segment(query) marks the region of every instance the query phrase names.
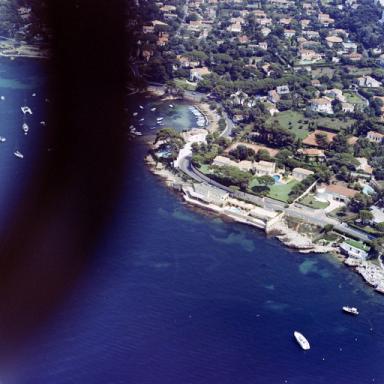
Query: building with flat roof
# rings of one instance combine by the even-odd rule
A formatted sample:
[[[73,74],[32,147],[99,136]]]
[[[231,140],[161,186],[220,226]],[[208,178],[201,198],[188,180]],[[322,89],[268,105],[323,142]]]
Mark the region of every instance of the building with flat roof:
[[[292,172],[292,177],[296,179],[297,180],[301,181],[308,177],[309,176],[314,174],[314,172],[304,168],[296,167],[298,168],[294,168]]]

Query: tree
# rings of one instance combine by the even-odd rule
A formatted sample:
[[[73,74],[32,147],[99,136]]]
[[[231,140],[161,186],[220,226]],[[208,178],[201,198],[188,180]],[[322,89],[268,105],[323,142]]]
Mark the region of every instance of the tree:
[[[218,122],[219,129],[222,131],[226,128],[226,122],[224,118],[220,118]]]
[[[257,178],[257,180],[260,184],[268,186],[270,185],[274,185],[275,183],[275,181],[273,177],[266,175],[265,175]]]
[[[378,237],[380,238],[373,239],[371,242],[371,247],[369,257],[372,258],[376,258],[381,256],[384,252],[384,237]]]
[[[270,161],[271,159],[271,157],[269,153],[266,149],[259,149],[255,157],[256,160],[258,161],[262,160],[263,161]]]
[[[366,209],[371,205],[372,201],[370,197],[362,193],[358,193],[355,197],[353,197],[349,203],[349,208],[354,212],[358,212]]]
[[[371,211],[367,210],[360,210],[359,213],[359,217],[362,223],[363,224],[367,224],[373,219],[373,215]]]
[[[328,140],[327,135],[325,133],[321,133],[320,131],[320,133],[316,133],[315,138],[317,145],[322,148],[327,148],[329,143]]]
[[[327,234],[333,230],[334,229],[334,225],[330,224],[327,224],[323,227],[322,232],[326,234]]]

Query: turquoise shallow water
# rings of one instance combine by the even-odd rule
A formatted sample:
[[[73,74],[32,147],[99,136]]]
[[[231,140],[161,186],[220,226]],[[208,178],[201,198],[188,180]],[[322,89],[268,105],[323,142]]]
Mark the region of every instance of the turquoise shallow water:
[[[114,212],[108,212],[112,220],[101,239],[93,264],[43,331],[33,339],[20,356],[17,372],[10,376],[0,373],[4,383],[101,383],[179,384],[242,383],[246,384],[283,383],[363,383],[384,383],[384,354],[384,297],[377,294],[363,284],[360,278],[326,255],[302,255],[284,248],[278,242],[251,228],[193,210],[149,172],[142,161],[147,149],[144,140],[139,139],[125,141],[130,148],[122,194]],[[137,118],[144,118],[142,132],[153,135],[152,101],[136,98],[131,113],[138,111],[141,104],[145,109]],[[295,329],[303,332],[313,345],[311,351],[303,352],[295,342],[292,334]],[[356,305],[362,314],[355,318],[341,313],[342,305]],[[164,105],[155,113],[166,114],[170,106]],[[181,125],[193,123],[187,112]]]

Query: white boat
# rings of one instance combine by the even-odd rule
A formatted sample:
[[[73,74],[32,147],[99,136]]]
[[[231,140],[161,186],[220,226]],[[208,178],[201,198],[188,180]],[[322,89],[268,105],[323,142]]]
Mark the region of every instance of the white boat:
[[[156,119],[158,120],[156,121],[161,121],[165,118],[162,117],[160,117]]]
[[[34,93],[33,92],[32,97],[35,97],[36,95],[36,93]]]
[[[144,108],[141,104],[139,107],[140,109],[144,109]]]
[[[6,140],[6,138],[1,136],[0,137],[0,143],[4,143]]]
[[[5,96],[0,96],[1,101],[2,100],[5,100]]]
[[[359,313],[356,307],[343,306],[342,309],[344,312],[355,315],[358,315]]]
[[[46,125],[46,122],[44,121],[40,121],[40,125],[46,126],[44,125]]]
[[[144,121],[144,118],[142,118],[138,121]]]
[[[22,105],[21,110],[23,113],[24,114],[28,114],[32,115],[32,109],[31,111],[30,107],[27,106],[23,106]]]
[[[133,116],[137,116],[138,114],[138,112],[134,112],[133,115]]]
[[[171,108],[175,107],[171,104],[168,106]]]
[[[149,109],[152,111],[156,111],[156,110],[155,106],[154,108]]]
[[[304,336],[304,335],[297,331],[295,331],[294,334],[294,336],[296,340],[303,350],[308,350],[310,349],[310,345],[308,341]]]
[[[28,132],[29,130],[29,127],[27,123],[23,123],[22,128],[24,132],[25,136]]]
[[[136,134],[134,135],[141,136],[142,134],[142,132],[138,131],[136,131],[132,133]]]
[[[14,153],[15,156],[21,159],[23,159],[24,155],[19,151],[17,149]]]

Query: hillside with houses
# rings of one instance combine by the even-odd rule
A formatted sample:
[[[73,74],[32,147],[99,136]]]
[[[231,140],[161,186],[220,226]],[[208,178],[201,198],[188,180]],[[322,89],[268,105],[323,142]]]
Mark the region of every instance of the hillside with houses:
[[[142,15],[136,53],[139,71],[150,81],[163,84],[169,94],[187,97],[199,93],[219,119],[218,129],[208,129],[205,140],[190,143],[191,166],[203,177],[235,194],[239,193],[263,207],[270,207],[298,217],[297,211],[306,210],[306,220],[316,215],[325,219],[318,226],[318,241],[323,244],[344,244],[340,250],[350,256],[362,254],[344,241],[358,240],[366,251],[364,257],[380,261],[384,243],[384,22],[382,5],[371,0],[292,1],[288,0],[226,0],[196,0],[182,1],[170,0],[151,4],[151,13],[147,11]],[[170,166],[177,156],[171,157],[159,160]],[[137,0],[138,9],[143,4]]]

